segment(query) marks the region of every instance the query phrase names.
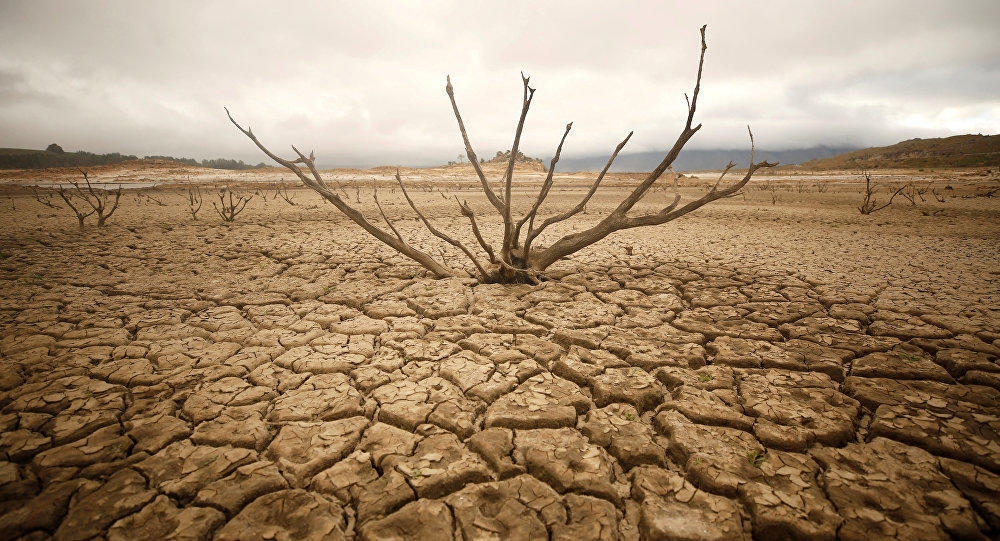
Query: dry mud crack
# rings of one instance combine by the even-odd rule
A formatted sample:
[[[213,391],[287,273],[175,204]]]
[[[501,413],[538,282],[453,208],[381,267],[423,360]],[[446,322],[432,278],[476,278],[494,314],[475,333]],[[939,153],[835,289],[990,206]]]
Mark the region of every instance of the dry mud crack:
[[[322,232],[302,236],[295,221],[233,225],[137,226],[89,235],[49,232],[58,242],[42,245],[30,231],[6,249],[0,280],[0,539],[748,539],[995,538],[1000,532],[1000,327],[995,280],[942,292],[948,273],[893,273],[874,279],[860,271],[823,272],[824,262],[798,268],[777,256],[736,254],[680,245],[669,255],[634,242],[636,256],[590,251],[557,266],[556,278],[539,286],[478,285],[468,280],[437,280],[356,234],[336,236],[340,225],[309,222]]]

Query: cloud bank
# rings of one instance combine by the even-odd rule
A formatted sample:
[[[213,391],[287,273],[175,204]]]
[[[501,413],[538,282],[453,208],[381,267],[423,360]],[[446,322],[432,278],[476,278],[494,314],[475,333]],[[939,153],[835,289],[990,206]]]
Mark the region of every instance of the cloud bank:
[[[275,149],[314,148],[323,166],[428,165],[455,159],[464,151],[443,85],[450,73],[473,142],[481,156],[509,147],[520,106],[520,71],[527,73],[537,90],[521,147],[527,155],[550,156],[567,121],[575,122],[563,154],[578,157],[608,152],[629,130],[635,130],[630,151],[662,150],[673,142],[685,116],[684,92],[690,93],[697,68],[699,26],[708,24],[708,52],[697,119],[705,126],[691,143],[691,148],[739,148],[747,145],[746,124],[752,125],[759,147],[778,150],[822,145],[883,145],[910,138],[1000,131],[1000,39],[995,27],[1000,18],[1000,2],[980,1],[782,2],[707,2],[694,6],[679,2],[400,2],[297,2],[279,6],[272,2],[5,2],[0,5],[0,34],[5,38],[0,60],[0,147],[42,148],[55,141],[68,150],[172,155],[199,158],[225,156],[256,162],[266,159],[225,119],[224,105]]]

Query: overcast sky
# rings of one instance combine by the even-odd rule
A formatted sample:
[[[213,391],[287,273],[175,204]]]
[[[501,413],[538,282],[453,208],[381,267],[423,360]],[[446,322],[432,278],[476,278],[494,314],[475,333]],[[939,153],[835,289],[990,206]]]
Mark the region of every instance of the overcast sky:
[[[627,150],[645,151],[669,148],[683,124],[686,93],[693,87],[699,47],[698,27],[708,24],[708,50],[697,119],[705,126],[690,144],[691,148],[741,148],[748,145],[745,125],[752,125],[758,147],[775,150],[823,145],[884,145],[911,138],[1000,131],[1000,0],[919,1],[587,2],[473,2],[467,1],[377,2],[0,1],[0,147],[41,148],[55,141],[66,149],[196,157],[234,157],[255,163],[266,158],[225,119],[224,105],[278,153],[290,153],[289,144],[315,151],[323,166],[428,165],[455,159],[464,150],[444,87],[449,73],[471,138],[481,157],[509,147],[522,100],[519,73],[523,70],[537,89],[522,144],[525,154],[550,157],[567,121],[575,122],[563,153],[572,156],[606,154],[632,129],[636,132]]]

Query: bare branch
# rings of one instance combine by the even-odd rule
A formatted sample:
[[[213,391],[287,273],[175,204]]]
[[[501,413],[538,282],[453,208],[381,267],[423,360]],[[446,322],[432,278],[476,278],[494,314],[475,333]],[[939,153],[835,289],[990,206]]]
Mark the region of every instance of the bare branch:
[[[50,208],[59,210],[63,208],[57,204],[53,203],[53,191],[40,191],[38,187],[33,187],[32,190],[34,199],[43,205]]]
[[[507,167],[503,180],[504,184],[504,235],[500,257],[501,261],[510,262],[510,252],[517,242],[512,215],[512,178],[514,169],[519,153],[519,145],[527,115],[535,90],[529,86],[529,78],[524,76],[523,71],[521,75],[523,87],[522,109],[515,133],[514,140],[511,149]]]
[[[114,192],[100,188],[94,188],[90,182],[87,172],[81,168],[78,168],[84,178],[86,186],[86,192],[83,191],[78,182],[71,182],[80,197],[86,201],[94,210],[98,218],[97,227],[103,227],[110,216],[114,213],[118,206],[122,193],[122,188],[120,184]],[[108,208],[109,203],[108,198],[110,194],[115,196],[110,208]]]
[[[147,204],[152,203],[162,207],[169,206],[161,200],[147,193],[145,194],[141,194],[145,197]]]
[[[862,173],[866,183],[865,187],[864,198],[861,204],[858,208],[862,215],[868,215],[888,207],[892,204],[893,199],[907,188],[906,184],[902,185],[896,190],[892,194],[887,202],[879,207],[877,200],[874,196],[875,188],[879,185],[872,183],[871,174],[864,170]]]
[[[200,187],[188,188],[188,195],[189,211],[191,212],[193,220],[197,220],[197,215],[201,208],[203,203],[203,199]]]
[[[416,206],[403,184],[398,169],[395,178],[406,200],[428,230],[434,235],[455,247],[460,249],[472,262],[483,278],[488,278],[488,273],[475,256],[465,245],[435,228],[424,215]]]
[[[537,230],[533,228],[533,223],[529,225],[529,230],[526,236],[524,252],[527,258],[532,241],[548,227],[554,224],[565,220],[577,214],[584,209],[599,187],[601,182],[620,152],[627,144],[634,132],[630,132],[618,145],[612,153],[602,170],[596,178],[590,189],[583,199],[573,208],[565,212],[544,220]]]
[[[628,197],[622,201],[609,218],[617,219],[624,216],[644,195],[674,161],[688,141],[700,130],[701,124],[692,127],[699,94],[705,56],[707,50],[706,35],[706,25],[700,28],[701,40],[701,49],[695,86],[692,96],[688,103],[688,114],[685,126],[672,147],[660,163],[647,177],[643,182],[638,185]]]
[[[405,242],[399,232],[392,223],[386,215],[383,208],[380,203],[378,196],[378,191],[376,187],[373,194],[374,200],[382,217],[388,226],[396,236],[401,242]]]
[[[314,156],[312,152],[308,158],[293,145],[291,147],[298,157],[293,163],[304,163],[310,171],[318,184],[324,187],[326,187],[325,181],[320,176],[317,169],[315,167],[314,160]]]
[[[519,147],[520,139],[522,135],[525,121],[535,90],[529,86],[530,77],[525,77],[522,71],[521,75],[523,87],[522,109],[516,130],[514,140],[511,149],[507,167],[503,180],[505,188],[504,197],[504,201],[506,205],[506,216],[509,220],[511,209],[511,196],[513,171],[519,151]]]
[[[78,168],[84,178],[86,186],[86,192],[78,181],[68,181],[74,189],[73,191],[67,190],[64,186],[60,186],[57,190],[58,195],[64,200],[78,218],[80,229],[84,228],[85,218],[97,213],[97,227],[103,227],[108,219],[117,210],[122,194],[122,186],[119,184],[116,190],[112,191],[100,188],[96,188],[90,183],[88,174],[85,170]],[[72,200],[79,199],[86,203],[92,210],[85,212],[82,204],[78,207]],[[110,196],[114,197],[113,201],[109,201]]]
[[[707,25],[703,25],[700,30],[701,38],[701,50],[696,81],[692,97],[688,104],[688,115],[686,123],[686,130],[692,129],[692,125],[697,104],[697,100],[699,95],[705,56],[707,50],[706,31]],[[697,128],[693,128],[696,130],[700,128],[700,124]]]
[[[736,166],[735,162],[730,161],[724,169],[720,175],[718,179],[711,189],[711,191],[715,191],[720,184],[723,178],[732,168]],[[677,187],[677,182],[675,178],[674,186]],[[753,154],[751,154],[751,164],[753,160]]]
[[[674,220],[713,201],[733,195],[745,186],[757,170],[768,167],[773,167],[778,164],[765,161],[753,163],[755,153],[753,135],[748,126],[751,143],[751,162],[744,177],[739,181],[723,189],[714,188],[700,198],[690,202],[679,208],[675,208],[679,201],[679,194],[675,195],[675,201],[659,212],[652,214],[631,218],[621,211],[622,205],[594,226],[586,230],[564,236],[531,259],[530,266],[537,270],[543,270],[554,262],[601,240],[613,232],[630,228],[658,225]]]
[[[452,105],[454,114],[458,123],[469,160],[473,167],[479,178],[484,192],[488,199],[500,214],[504,216],[504,205],[491,188],[480,166],[476,154],[473,150],[457,105],[454,94],[454,90],[450,80],[450,76],[447,76],[446,90]]]
[[[113,202],[110,208],[107,208],[107,204],[105,198],[107,194],[100,195],[101,205],[98,211],[98,227],[103,227],[107,219],[117,210],[122,193],[122,186],[119,184],[116,190],[113,192],[114,198]]]
[[[234,197],[234,190],[228,186],[218,191],[219,204],[212,202],[213,207],[225,223],[232,222],[246,207],[248,203],[254,196],[253,194],[247,195],[239,194]]]
[[[292,144],[292,149],[299,157],[296,162],[304,163],[308,168],[316,180],[319,185],[326,186],[324,179],[320,176],[319,172],[315,166],[315,158],[314,153],[312,150],[308,158],[293,145]],[[346,196],[348,196],[346,189],[340,182],[335,179],[334,182],[337,188]]]
[[[227,115],[232,123],[270,158],[291,171],[305,184],[321,195],[325,199],[336,206],[339,211],[380,241],[413,260],[434,274],[439,277],[455,276],[456,272],[449,267],[435,260],[431,255],[419,250],[400,240],[391,233],[385,231],[368,221],[362,213],[351,206],[325,184],[317,171],[311,170],[316,178],[310,178],[294,163],[277,156],[263,145],[251,131],[240,126],[226,108]],[[305,158],[299,152],[300,158]]]
[[[467,202],[459,202],[457,196],[454,197],[459,206],[461,213],[469,219],[472,231],[478,242],[490,259],[490,263],[497,264],[498,261],[492,248],[484,239],[477,224],[474,212]]]
[[[84,220],[96,211],[92,207],[89,212],[84,212],[83,206],[77,207],[73,202],[74,195],[63,186],[60,186],[56,189],[58,194],[70,208],[74,213],[78,219],[80,231],[84,229]]]
[[[556,165],[559,161],[563,145],[572,127],[572,122],[567,124],[566,128],[550,164],[548,172],[533,206],[529,212],[520,220],[516,224],[513,236],[515,249],[518,245],[522,227],[529,220],[533,221],[538,211],[548,194],[553,184],[553,177]]]
[[[679,202],[680,194],[676,193],[673,203],[658,213],[634,218],[624,218],[621,229],[657,225],[676,219],[713,201],[734,195],[748,183],[754,173],[759,169],[773,167],[778,164],[765,161],[754,164],[755,149],[754,138],[748,125],[748,132],[751,144],[750,163],[746,173],[742,179],[730,186],[721,190],[718,189],[718,183],[707,193],[700,198],[690,202],[679,209],[674,210]],[[724,175],[733,165],[731,161],[722,175]]]
[[[296,206],[296,203],[294,201],[294,195],[289,192],[287,187],[279,183],[275,185],[275,193],[273,198],[281,197],[285,202],[292,206]]]
[[[224,107],[227,115],[231,122],[259,148],[270,158],[291,171],[298,176],[300,180],[308,186],[318,189],[320,188],[329,190],[321,178],[313,179],[305,175],[299,167],[293,162],[279,157],[264,146],[253,133],[250,128],[245,129],[237,123],[228,110],[229,109]]]

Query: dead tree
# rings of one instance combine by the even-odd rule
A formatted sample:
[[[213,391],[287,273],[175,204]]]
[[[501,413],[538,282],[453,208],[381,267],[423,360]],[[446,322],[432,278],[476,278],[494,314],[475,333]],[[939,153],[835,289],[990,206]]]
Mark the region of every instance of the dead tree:
[[[32,190],[34,199],[44,206],[61,211],[61,206],[54,202],[54,197],[58,194],[50,190],[40,190],[36,187]]]
[[[917,187],[913,182],[909,182],[904,187],[903,191],[900,192],[900,195],[910,202],[911,206],[916,206],[916,199],[920,198],[920,202],[926,202],[924,195],[928,191],[929,187],[921,188]]]
[[[998,193],[1000,193],[1000,187],[994,187],[992,188],[988,187],[983,188],[977,188],[976,192],[974,193],[974,197],[993,198]]]
[[[147,204],[155,204],[158,206],[165,207],[168,205],[161,200],[148,194],[145,194]]]
[[[79,227],[81,231],[85,228],[85,219],[96,211],[92,208],[88,209],[82,205],[82,201],[76,200],[75,196],[64,187],[60,186],[57,190],[58,195],[62,198],[74,213],[78,219]]]
[[[278,184],[275,189],[276,197],[280,196],[285,202],[292,206],[297,205],[294,201],[294,195],[289,192],[287,186],[282,185]]]
[[[103,227],[107,221],[117,209],[123,192],[120,183],[115,190],[96,188],[90,183],[87,172],[81,169],[85,183],[85,189],[76,181],[69,181],[74,190],[70,190],[63,186],[57,187],[57,193],[71,209],[77,217],[80,229],[84,229],[85,219],[91,215],[96,214],[98,228]],[[83,203],[91,208],[88,212]]]
[[[916,194],[912,182],[909,183],[905,184],[899,194],[901,196],[908,201],[909,201],[911,206],[916,206]]]
[[[197,215],[202,207],[203,199],[200,187],[196,186],[192,188],[188,187],[188,197],[189,211],[191,214],[193,220],[197,220]]]
[[[871,174],[866,171],[862,172],[866,183],[864,194],[864,199],[858,208],[862,215],[869,215],[890,206],[894,198],[905,190],[907,185],[900,186],[897,190],[894,191],[886,203],[879,205],[877,200],[874,196],[877,184],[872,183]]]
[[[489,243],[480,230],[476,213],[467,202],[455,199],[460,213],[465,217],[482,253],[477,253],[452,236],[438,229],[417,209],[397,172],[397,182],[408,202],[428,230],[440,239],[462,251],[471,261],[480,279],[487,282],[534,282],[553,263],[600,241],[615,232],[634,228],[660,225],[681,217],[711,202],[738,194],[758,169],[778,165],[766,161],[754,162],[754,141],[750,132],[750,163],[743,178],[728,185],[722,185],[723,176],[736,165],[732,162],[705,194],[683,205],[675,178],[673,182],[673,196],[654,212],[632,212],[675,160],[685,145],[702,127],[694,123],[707,44],[704,25],[701,29],[701,49],[693,93],[687,98],[687,117],[684,127],[661,161],[615,208],[596,223],[581,231],[565,235],[544,246],[537,242],[541,234],[550,227],[573,217],[585,209],[618,155],[632,136],[631,131],[615,149],[581,201],[573,209],[542,218],[540,211],[553,185],[553,174],[572,123],[567,124],[550,164],[547,175],[528,211],[519,218],[515,216],[512,194],[513,175],[523,129],[535,89],[529,86],[529,78],[522,74],[522,106],[506,168],[497,187],[493,187],[480,166],[480,160],[473,149],[448,76],[446,89],[465,148],[465,154],[474,169],[486,199],[503,221],[502,240],[497,247]],[[292,146],[297,158],[293,160],[283,159],[267,148],[249,128],[243,128],[226,109],[230,121],[270,158],[291,171],[306,185],[314,190],[367,232],[400,253],[412,259],[440,278],[464,273],[405,241],[401,233],[383,216],[390,230],[373,223],[330,188],[315,166],[315,157],[312,152],[307,156]]]
[[[245,209],[247,204],[255,196],[252,194],[247,195],[239,194],[235,194],[233,189],[226,187],[218,191],[219,204],[212,202],[213,207],[223,220],[225,222],[231,222]]]
[[[769,179],[760,189],[769,193],[772,205],[775,205],[778,199],[778,185],[774,181]]]

